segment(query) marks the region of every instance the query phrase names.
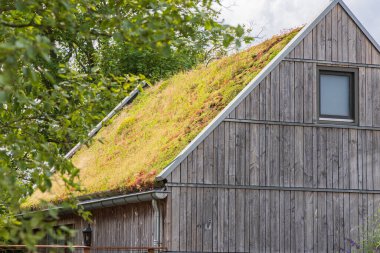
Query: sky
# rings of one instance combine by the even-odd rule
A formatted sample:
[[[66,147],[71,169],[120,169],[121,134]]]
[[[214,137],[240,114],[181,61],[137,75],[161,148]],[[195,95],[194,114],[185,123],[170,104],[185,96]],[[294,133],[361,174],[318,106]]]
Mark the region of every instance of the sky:
[[[320,13],[331,0],[222,0],[223,5],[221,18],[227,23],[233,25],[244,24],[253,28],[253,35],[257,35],[261,32],[260,37],[267,38],[282,31],[290,28],[294,28],[309,22]],[[380,44],[380,0],[346,0],[344,1],[378,43]]]

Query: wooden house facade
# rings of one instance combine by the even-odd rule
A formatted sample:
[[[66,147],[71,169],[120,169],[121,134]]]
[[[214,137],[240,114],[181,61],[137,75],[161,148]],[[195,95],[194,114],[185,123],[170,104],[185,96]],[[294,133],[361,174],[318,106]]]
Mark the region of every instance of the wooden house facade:
[[[371,236],[374,217],[380,206],[380,47],[362,26],[342,0],[331,1],[318,17],[303,29],[189,145],[178,156],[175,160],[155,178],[164,183],[165,189],[151,192],[94,200],[99,205],[91,206],[92,201],[80,203],[89,210],[93,210],[93,245],[164,246],[168,251],[181,252],[332,252],[349,251],[356,248],[359,242]],[[75,216],[65,215],[60,224],[72,224],[79,229],[85,227],[85,223]],[[82,239],[79,233],[75,243],[80,244]]]

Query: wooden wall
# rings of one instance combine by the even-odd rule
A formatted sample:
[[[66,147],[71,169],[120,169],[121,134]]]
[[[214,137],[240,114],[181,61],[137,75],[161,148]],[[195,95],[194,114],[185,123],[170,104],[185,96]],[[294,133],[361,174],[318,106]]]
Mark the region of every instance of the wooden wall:
[[[325,61],[330,62],[354,63],[369,64],[380,64],[380,54],[367,38],[364,34],[342,7],[339,4],[334,7],[295,49],[289,54],[287,58]]]
[[[172,194],[171,203],[166,207],[171,209],[171,220],[164,225],[168,227],[165,244],[173,251],[204,252],[342,252],[349,252],[355,248],[348,239],[358,242],[367,236],[367,228],[373,224],[371,218],[366,218],[377,212],[380,201],[380,194],[370,194],[282,190],[262,190],[221,187],[206,187],[171,187]]]
[[[354,23],[341,6],[337,5],[313,30],[243,101],[169,176],[167,185],[171,193],[166,204],[165,229],[165,242],[169,249],[176,251],[263,252],[336,252],[342,250],[348,251],[355,247],[349,240],[359,241],[368,236],[373,216],[380,207],[380,54]],[[317,107],[317,69],[318,65],[357,68],[359,72],[358,125],[325,125],[318,122]]]
[[[316,123],[318,119],[317,110],[317,66],[323,66],[348,67],[358,69],[359,73],[358,77],[359,81],[358,86],[359,86],[358,103],[359,113],[358,118],[359,126],[380,127],[380,87],[380,66],[373,65],[369,66],[351,64],[333,63],[303,62],[293,61],[289,59],[284,61],[267,77],[260,84],[228,117],[232,119],[239,119],[282,122]]]
[[[97,209],[92,211],[92,218],[93,222],[91,226],[93,230],[92,246],[119,246],[138,247],[153,246],[153,212],[151,202],[145,202],[147,203],[131,204],[117,207]],[[78,217],[73,215],[62,217],[58,224],[73,224],[77,232],[76,236],[74,239],[74,244],[79,245],[83,245],[82,230],[88,224]]]
[[[380,192],[380,144],[380,131],[342,128],[283,125],[266,123],[224,122],[181,163],[168,179],[169,183],[182,184],[207,184],[247,186],[262,186],[301,187],[323,189],[361,190],[376,190]]]

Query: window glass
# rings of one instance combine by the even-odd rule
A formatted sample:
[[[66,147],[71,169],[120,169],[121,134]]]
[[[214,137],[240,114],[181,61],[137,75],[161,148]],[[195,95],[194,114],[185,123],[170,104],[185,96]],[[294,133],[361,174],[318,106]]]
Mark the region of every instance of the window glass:
[[[333,117],[335,116],[345,118],[352,118],[353,115],[351,111],[350,98],[350,76],[346,75],[334,75],[320,74],[320,117]]]

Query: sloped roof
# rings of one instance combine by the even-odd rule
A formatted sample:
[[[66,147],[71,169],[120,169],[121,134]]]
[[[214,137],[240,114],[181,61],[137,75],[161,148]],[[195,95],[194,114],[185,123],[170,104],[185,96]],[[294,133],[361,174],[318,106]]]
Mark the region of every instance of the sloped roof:
[[[321,12],[296,35],[282,50],[274,59],[265,66],[259,74],[255,76],[237,96],[210,122],[192,141],[181,152],[156,178],[156,179],[160,181],[165,179],[187,156],[236,108],[260,83],[297,45],[302,41],[338,3],[342,7],[353,20],[377,50],[380,52],[380,46],[344,2],[343,0],[330,0],[330,1]]]
[[[153,189],[156,176],[177,157],[180,152],[238,95],[251,80],[261,72],[292,39],[299,32],[297,28],[286,33],[276,36],[240,53],[213,62],[208,66],[199,66],[193,70],[178,74],[167,80],[157,84],[142,93],[129,105],[122,110],[105,126],[97,134],[89,147],[83,146],[72,158],[73,164],[80,169],[81,184],[86,190],[85,194],[94,194],[109,191],[116,193]],[[46,193],[36,192],[28,201],[27,206],[37,205],[40,199],[55,201],[62,199],[67,196],[61,183],[57,180],[53,185],[51,192]]]

